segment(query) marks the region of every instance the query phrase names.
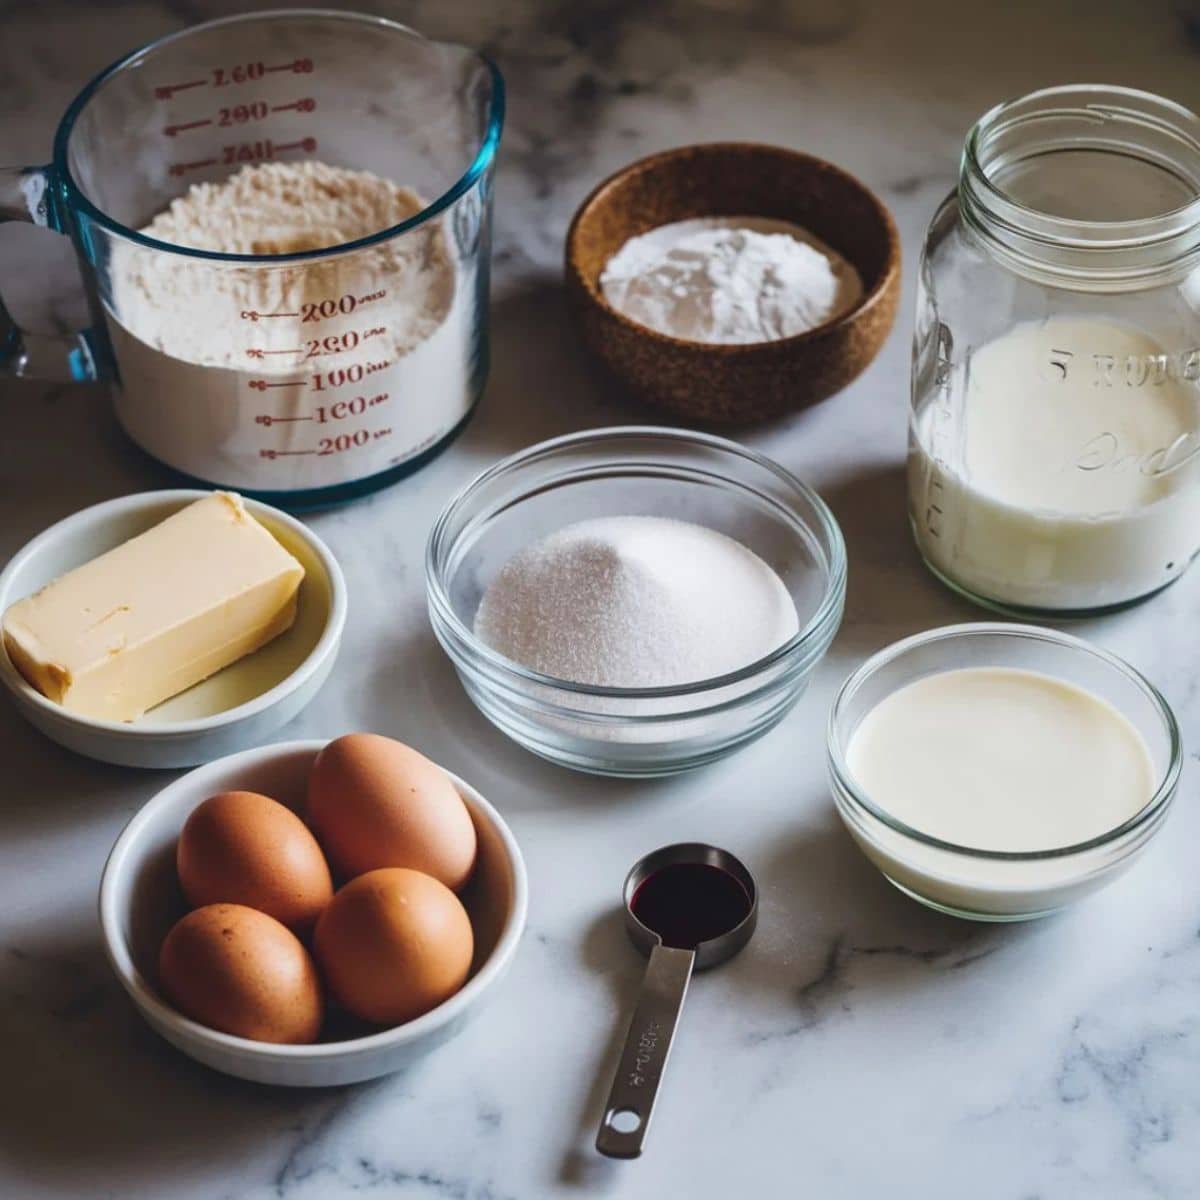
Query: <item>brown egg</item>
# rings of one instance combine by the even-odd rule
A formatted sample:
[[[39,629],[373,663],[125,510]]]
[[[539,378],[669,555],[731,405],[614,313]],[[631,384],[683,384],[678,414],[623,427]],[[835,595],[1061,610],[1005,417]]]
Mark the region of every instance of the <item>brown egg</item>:
[[[330,870],[315,838],[296,813],[267,796],[245,791],[229,791],[208,798],[190,814],[178,839],[176,857],[178,874],[185,897],[192,907],[221,903],[241,904],[263,911],[303,936],[310,931],[320,912],[333,896]]]
[[[297,937],[273,917],[240,904],[215,904],[196,909],[177,922],[165,938],[159,954],[159,979],[166,997],[184,1015],[211,1028],[242,1037],[270,1043],[311,1043],[318,1037],[323,1015],[323,1002],[315,963]]]
[[[376,734],[362,733],[343,736],[329,743],[318,753],[309,780],[307,814],[313,829],[337,871],[347,879],[381,867],[406,867],[429,874],[455,891],[464,885],[473,868],[476,852],[476,833],[469,811],[446,773],[413,749],[397,741]]]
[[[330,991],[354,1016],[381,1024],[400,1024],[431,1010],[457,992],[468,977],[474,949],[473,929],[463,904],[453,892],[434,878],[411,869],[385,868],[362,874],[340,889],[318,921],[314,937],[314,952]]]

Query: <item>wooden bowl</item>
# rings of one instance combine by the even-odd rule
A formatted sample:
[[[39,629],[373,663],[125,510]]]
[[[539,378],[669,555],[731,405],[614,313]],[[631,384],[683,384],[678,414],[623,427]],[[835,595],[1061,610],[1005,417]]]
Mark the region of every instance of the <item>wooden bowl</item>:
[[[620,383],[639,399],[693,422],[734,425],[769,418],[818,402],[841,390],[867,367],[883,345],[894,323],[900,288],[900,242],[894,222],[885,205],[859,181],[827,161],[784,148],[748,143],[711,143],[677,148],[637,161],[604,181],[587,197],[573,219],[566,241],[566,285],[570,304],[586,347]],[[865,295],[851,310],[811,330],[777,341],[748,344],[708,344],[676,338],[647,328],[616,311],[603,297],[598,280],[608,260],[632,237],[671,222],[705,216],[750,216],[782,219],[804,227],[848,259],[861,274]]]

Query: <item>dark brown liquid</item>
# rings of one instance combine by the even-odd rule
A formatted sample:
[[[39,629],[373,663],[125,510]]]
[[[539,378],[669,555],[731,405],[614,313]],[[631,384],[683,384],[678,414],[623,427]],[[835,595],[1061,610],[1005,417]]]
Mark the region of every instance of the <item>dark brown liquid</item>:
[[[659,935],[665,946],[692,950],[700,943],[720,936],[732,930],[747,917],[751,909],[751,899],[743,885],[732,875],[718,867],[700,863],[679,863],[664,867],[644,880],[635,891],[631,904],[634,915],[647,927]]]

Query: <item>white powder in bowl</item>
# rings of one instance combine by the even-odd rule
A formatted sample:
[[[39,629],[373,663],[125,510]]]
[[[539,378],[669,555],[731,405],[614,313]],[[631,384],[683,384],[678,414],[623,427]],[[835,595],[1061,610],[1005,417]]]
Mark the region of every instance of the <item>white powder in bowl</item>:
[[[792,597],[775,571],[747,547],[722,533],[688,522],[648,516],[616,516],[574,523],[521,550],[501,569],[485,592],[475,618],[475,631],[482,641],[504,656],[540,673],[585,685],[634,688],[675,686],[699,682],[741,669],[771,653],[799,632],[798,616]]]
[[[248,343],[265,351],[254,371],[293,374],[301,355],[291,356],[281,348],[305,345],[305,334],[325,333],[329,324],[313,306],[345,296],[381,295],[371,306],[372,325],[384,324],[388,347],[401,357],[428,338],[444,320],[455,294],[455,272],[439,222],[346,256],[253,269],[216,269],[208,263],[159,254],[123,244],[113,280],[118,319],[141,340],[175,358],[208,366],[245,366]],[[426,208],[426,201],[412,189],[374,175],[313,161],[248,165],[221,182],[195,184],[141,230],[144,234],[176,246],[233,254],[288,255],[341,245],[377,233],[412,217]],[[265,314],[248,325],[245,312]]]
[[[837,252],[800,227],[789,222],[753,217],[696,218],[669,224],[630,239],[607,263],[599,281],[606,300],[625,316],[653,330],[677,338],[711,344],[744,344],[774,341],[808,331],[850,309],[864,294],[858,271]]]

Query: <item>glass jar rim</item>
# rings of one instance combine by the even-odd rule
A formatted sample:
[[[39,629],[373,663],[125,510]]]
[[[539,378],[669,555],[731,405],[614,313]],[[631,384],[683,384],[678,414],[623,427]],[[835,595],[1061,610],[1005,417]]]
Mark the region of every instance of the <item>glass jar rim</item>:
[[[495,160],[504,124],[506,101],[504,77],[489,57],[466,46],[458,47],[476,58],[490,76],[492,88],[485,131],[466,170],[450,187],[414,215],[397,224],[355,240],[328,247],[282,255],[237,254],[187,247],[153,238],[116,220],[93,202],[74,179],[69,166],[68,151],[75,126],[90,101],[105,84],[158,49],[198,33],[254,21],[301,19],[325,19],[373,25],[431,45],[455,45],[431,40],[407,25],[377,15],[327,8],[283,8],[246,12],[203,22],[150,41],[125,54],[95,75],[70,103],[57,128],[54,141],[52,167],[56,185],[63,189],[68,207],[82,213],[110,233],[153,251],[213,262],[265,266],[278,266],[330,258],[374,246],[417,228],[450,207],[476,184]]]
[[[993,249],[1036,274],[1134,284],[1167,270],[1186,270],[1200,261],[1200,116],[1181,104],[1146,91],[1107,84],[1068,84],[1039,90],[997,104],[976,121],[965,138],[960,171],[959,196],[964,221]],[[993,178],[987,153],[1004,136],[1046,127],[1048,120],[1070,118],[1094,124],[1098,146],[1114,153],[1137,156],[1137,137],[1160,139],[1164,145],[1193,157],[1193,198],[1169,210],[1137,217],[1106,220],[1061,216],[1020,201]],[[1147,152],[1147,160],[1163,166],[1162,153]],[[1110,143],[1099,136],[1106,131],[1114,135]],[[1129,136],[1116,140],[1118,130]]]

